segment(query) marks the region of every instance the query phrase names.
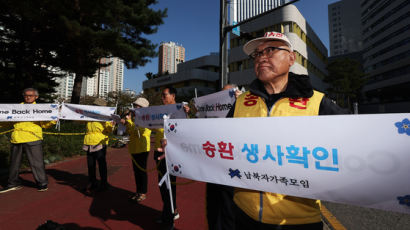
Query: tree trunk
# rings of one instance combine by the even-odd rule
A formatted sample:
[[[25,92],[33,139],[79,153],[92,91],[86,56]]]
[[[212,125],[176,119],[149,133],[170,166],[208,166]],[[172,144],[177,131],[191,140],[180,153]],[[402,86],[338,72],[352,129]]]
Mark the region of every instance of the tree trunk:
[[[82,84],[83,76],[78,74],[77,73],[74,82],[74,84],[71,99],[71,103],[75,104],[79,104],[80,102],[80,98],[81,94]]]

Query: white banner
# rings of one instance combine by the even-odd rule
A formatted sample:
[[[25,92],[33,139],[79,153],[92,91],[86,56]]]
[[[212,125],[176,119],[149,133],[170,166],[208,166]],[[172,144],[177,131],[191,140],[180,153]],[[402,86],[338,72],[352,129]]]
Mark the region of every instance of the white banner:
[[[115,113],[116,108],[115,107],[93,106],[89,105],[69,104],[63,103],[61,107],[61,111],[59,119],[70,120],[93,121],[107,121],[112,120],[111,115]]]
[[[0,122],[9,121],[15,122],[16,121],[44,121],[57,120],[58,116],[58,104],[0,104]]]
[[[410,114],[385,114],[381,115],[347,115],[291,117],[210,119],[168,119],[164,128],[167,140],[166,157],[169,172],[174,175],[196,180],[296,196],[401,212],[410,213]]]
[[[235,89],[225,90],[221,91],[211,94],[196,98],[194,98],[195,106],[198,109],[197,116],[201,118],[209,118],[226,117],[227,113],[232,107],[236,99],[235,96]]]
[[[143,108],[134,109],[135,113],[135,124],[140,127],[151,128],[162,128],[164,124],[164,115],[169,116],[172,118],[186,118],[186,115],[184,111],[182,102],[177,104],[175,104],[156,106],[151,106]]]

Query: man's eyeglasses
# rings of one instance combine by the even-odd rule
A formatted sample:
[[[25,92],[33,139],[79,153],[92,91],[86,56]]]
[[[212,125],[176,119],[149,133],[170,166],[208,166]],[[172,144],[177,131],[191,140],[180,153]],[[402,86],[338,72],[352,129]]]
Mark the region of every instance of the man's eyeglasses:
[[[269,58],[271,58],[276,50],[282,50],[286,51],[291,52],[291,51],[285,48],[275,47],[267,47],[260,51],[255,51],[249,55],[252,59],[257,59],[265,55]]]
[[[34,97],[38,95],[36,95],[23,95],[23,97]]]
[[[165,96],[170,95],[170,93],[161,93],[162,98],[163,97],[167,97]]]

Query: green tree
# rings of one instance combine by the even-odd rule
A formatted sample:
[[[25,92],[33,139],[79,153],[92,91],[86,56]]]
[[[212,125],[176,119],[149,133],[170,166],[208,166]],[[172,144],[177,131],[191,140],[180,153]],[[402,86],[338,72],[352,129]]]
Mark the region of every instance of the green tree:
[[[155,75],[151,72],[146,72],[148,73],[145,73],[146,78],[149,80],[153,79]]]
[[[21,93],[24,88],[33,87],[38,89],[40,93],[39,101],[49,101],[53,99],[50,95],[54,92],[54,88],[56,85],[54,78],[60,76],[58,70],[49,67],[55,66],[55,54],[52,47],[55,42],[51,36],[46,36],[47,26],[47,21],[43,15],[44,1],[29,1],[25,0],[19,1],[1,0],[0,15],[0,81],[4,83],[0,87],[2,94],[0,102],[14,103],[22,101]]]
[[[108,93],[107,102],[108,100],[108,106],[116,106],[117,108],[117,114],[121,114],[128,109],[132,107],[132,103],[137,99],[138,95],[133,94],[126,91],[120,91],[118,92],[114,91]]]
[[[156,4],[156,0],[61,0],[57,1],[47,0],[38,0],[34,1],[24,0],[16,1],[2,0],[0,14],[0,42],[2,46],[0,56],[1,66],[15,66],[16,76],[19,75],[18,71],[23,72],[23,77],[17,78],[17,82],[34,74],[38,68],[45,71],[39,74],[44,82],[53,79],[51,67],[55,67],[59,70],[76,73],[71,103],[79,103],[83,76],[92,77],[99,68],[111,64],[100,62],[101,58],[114,56],[123,59],[127,68],[136,68],[144,65],[153,57],[157,55],[155,51],[156,45],[142,36],[155,33],[158,26],[163,23],[162,18],[166,16],[166,10],[154,10],[149,7]],[[6,55],[13,54],[14,50],[20,51],[15,58],[8,58]],[[7,73],[1,76],[8,78],[11,74]]]
[[[361,89],[366,82],[366,78],[361,65],[359,62],[351,59],[344,58],[342,59],[338,59],[328,64],[328,76],[323,80],[331,86],[328,88],[329,96],[336,100],[337,104],[343,107],[351,109],[353,102],[358,102],[360,98]]]

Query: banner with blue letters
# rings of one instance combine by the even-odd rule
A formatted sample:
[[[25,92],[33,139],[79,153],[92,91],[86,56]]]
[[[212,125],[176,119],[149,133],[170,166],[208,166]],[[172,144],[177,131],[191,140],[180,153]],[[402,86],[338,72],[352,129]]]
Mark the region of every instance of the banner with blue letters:
[[[137,108],[133,110],[135,113],[135,124],[140,127],[151,128],[162,128],[164,125],[164,115],[173,118],[186,118],[186,114],[183,108],[183,103],[173,104],[156,106],[152,106],[141,108]]]
[[[197,110],[197,117],[204,118],[209,118],[226,117],[227,114],[232,107],[236,99],[235,96],[235,89],[225,90],[221,91],[211,94],[200,97],[194,99],[195,106]]]
[[[58,104],[0,104],[0,122],[6,122],[29,121],[43,121],[58,120]]]
[[[378,115],[345,115],[323,116],[251,118],[185,119],[167,119],[164,123],[164,133],[167,139],[166,156],[168,171],[173,175],[200,181],[208,182],[255,190],[278,193],[295,196],[356,205],[406,213],[410,213],[410,114],[380,114]]]
[[[63,103],[61,107],[61,112],[59,118],[60,119],[68,120],[91,121],[108,121],[112,120],[112,116],[114,113],[116,109],[116,107],[97,106],[92,105],[88,105],[70,104]]]

